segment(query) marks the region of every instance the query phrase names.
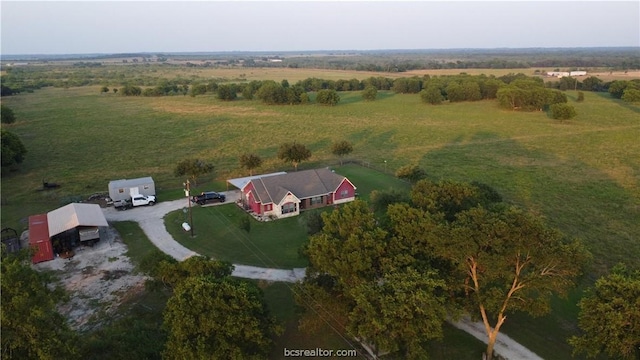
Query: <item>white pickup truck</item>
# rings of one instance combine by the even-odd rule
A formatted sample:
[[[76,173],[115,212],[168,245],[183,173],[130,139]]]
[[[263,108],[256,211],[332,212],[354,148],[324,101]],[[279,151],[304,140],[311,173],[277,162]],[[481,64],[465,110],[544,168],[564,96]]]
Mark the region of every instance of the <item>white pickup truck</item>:
[[[124,210],[132,208],[132,207],[149,205],[151,206],[155,205],[156,201],[156,196],[136,195],[129,199],[114,201],[113,205],[116,209],[120,210]]]

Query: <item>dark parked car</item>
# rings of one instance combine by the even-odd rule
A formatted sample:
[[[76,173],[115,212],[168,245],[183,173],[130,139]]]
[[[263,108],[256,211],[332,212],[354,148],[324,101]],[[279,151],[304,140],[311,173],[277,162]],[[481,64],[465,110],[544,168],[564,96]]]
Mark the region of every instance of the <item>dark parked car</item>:
[[[202,205],[213,202],[225,202],[226,198],[224,194],[220,194],[216,192],[204,192],[199,195],[193,196],[192,198],[192,202],[194,202],[200,205]]]

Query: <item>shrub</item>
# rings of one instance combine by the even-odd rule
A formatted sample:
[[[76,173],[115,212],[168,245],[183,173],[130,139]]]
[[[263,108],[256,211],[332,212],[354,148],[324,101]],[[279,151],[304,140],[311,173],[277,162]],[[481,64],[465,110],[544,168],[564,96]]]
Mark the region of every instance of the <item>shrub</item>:
[[[377,90],[375,86],[369,85],[362,92],[362,96],[364,100],[368,101],[372,101],[376,99],[377,95]]]
[[[559,120],[565,120],[569,119],[574,118],[577,114],[573,106],[566,104],[562,103],[560,104],[554,104],[550,106],[551,118]]]
[[[426,172],[417,165],[405,165],[397,170],[395,174],[399,178],[407,180],[412,183],[414,183],[426,177]]]
[[[631,88],[627,88],[624,92],[621,98],[624,101],[630,103],[635,103],[640,102],[640,90],[635,89]]]
[[[444,98],[443,97],[441,91],[439,87],[434,85],[429,85],[428,87],[420,92],[420,95],[422,102],[434,105],[438,105],[441,104]]]
[[[321,214],[321,212],[317,211],[305,211],[305,217],[307,229],[307,232],[310,236],[320,232],[323,228],[324,224]]]
[[[578,92],[577,101],[578,102],[583,102],[584,100],[584,93],[582,92]]]
[[[337,104],[340,100],[340,96],[338,94],[335,90],[325,89],[318,91],[316,98],[316,100],[319,104],[328,105],[332,106]]]
[[[15,122],[15,115],[13,111],[13,110],[6,106],[2,105],[0,107],[1,123],[10,124]]]
[[[250,232],[251,224],[250,218],[247,216],[242,216],[239,221],[239,228],[248,232]]]

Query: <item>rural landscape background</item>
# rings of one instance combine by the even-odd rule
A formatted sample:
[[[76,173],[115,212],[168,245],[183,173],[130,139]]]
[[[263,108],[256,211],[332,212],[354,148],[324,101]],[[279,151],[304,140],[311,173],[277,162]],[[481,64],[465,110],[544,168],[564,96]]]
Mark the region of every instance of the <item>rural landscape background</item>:
[[[182,177],[173,175],[176,164],[186,158],[201,158],[214,165],[214,171],[198,179],[195,191],[227,191],[226,179],[249,175],[239,162],[240,155],[253,152],[265,160],[254,173],[293,171],[293,167],[277,158],[278,146],[294,140],[309,147],[313,156],[300,164],[300,170],[330,166],[353,181],[366,201],[372,190],[395,190],[408,192],[411,186],[393,175],[405,165],[418,165],[430,180],[476,181],[491,186],[507,201],[543,217],[549,225],[583,242],[593,257],[586,274],[567,299],[554,299],[551,314],[536,319],[520,313],[510,317],[503,331],[544,358],[572,358],[567,338],[577,333],[578,302],[584,290],[619,263],[637,268],[640,251],[640,105],[613,97],[607,90],[582,89],[584,78],[595,77],[603,84],[640,79],[640,56],[637,48],[593,49],[439,51],[266,53],[179,53],[66,56],[11,56],[2,58],[2,85],[14,89],[12,95],[2,95],[2,105],[12,109],[16,122],[1,127],[19,136],[27,150],[22,164],[2,171],[2,226],[25,231],[27,216],[46,212],[72,201],[85,201],[93,194],[106,192],[109,180],[153,176],[160,201],[184,198]],[[392,89],[379,89],[374,101],[363,100],[362,89],[338,90],[340,101],[332,107],[315,102],[316,91],[310,91],[310,102],[298,105],[269,105],[257,99],[247,99],[239,92],[235,101],[222,100],[216,92],[190,93],[199,84],[247,84],[269,80],[292,85],[312,78],[330,85],[373,78],[402,79],[444,78],[461,74],[508,78],[517,74],[540,79],[550,88],[561,86],[561,79],[544,76],[549,71],[587,70],[587,76],[574,79],[573,86],[563,91],[578,115],[566,121],[555,120],[545,111],[525,112],[502,108],[495,99],[427,104],[418,93],[401,93]],[[216,234],[220,226],[235,224],[237,220],[214,222],[237,217],[236,209],[194,209],[201,241],[207,233],[222,245],[210,247],[206,242],[194,242],[180,230],[182,212],[169,215],[164,223],[179,241],[198,252],[233,262],[259,266],[290,268],[307,265],[297,250],[307,241],[303,220],[291,221],[269,236],[271,230],[254,225],[255,240],[230,233]],[[262,284],[269,304],[286,329],[276,346],[314,347],[316,335],[297,332],[297,316],[290,288],[283,284]],[[446,327],[444,342],[433,342],[432,358],[477,358],[483,346],[459,330]],[[129,256],[139,262],[152,246],[135,223],[114,224],[131,248]],[[120,318],[135,315],[137,303],[160,312],[163,297],[142,292],[121,308]],[[122,89],[129,84],[145,89],[177,85],[176,91],[148,96],[124,96]],[[344,166],[331,151],[331,143],[345,139],[354,146]],[[267,251],[270,264],[237,248],[246,240]],[[342,349],[341,338],[329,331],[320,345]],[[60,184],[60,189],[40,192],[43,180]],[[289,247],[285,255],[273,245]],[[293,238],[281,238],[280,230]]]

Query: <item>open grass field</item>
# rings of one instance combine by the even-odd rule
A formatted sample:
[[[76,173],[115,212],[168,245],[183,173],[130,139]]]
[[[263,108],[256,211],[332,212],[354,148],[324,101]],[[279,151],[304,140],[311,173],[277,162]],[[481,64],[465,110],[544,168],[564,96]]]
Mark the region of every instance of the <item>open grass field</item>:
[[[585,102],[578,103],[574,92],[566,92],[578,115],[575,119],[561,123],[550,119],[544,112],[520,113],[499,109],[495,101],[486,101],[429,106],[422,103],[417,95],[399,95],[381,92],[375,102],[363,102],[359,93],[342,93],[339,106],[325,107],[314,104],[299,106],[267,106],[255,101],[222,102],[211,96],[188,97],[134,98],[100,94],[98,87],[48,89],[1,99],[3,103],[14,110],[18,122],[2,126],[19,135],[29,152],[19,171],[2,175],[2,226],[25,230],[27,215],[53,210],[70,199],[107,191],[108,180],[153,175],[161,199],[179,198],[184,179],[173,177],[173,169],[178,161],[188,157],[202,158],[216,165],[215,173],[200,180],[195,190],[223,189],[226,178],[249,175],[238,165],[239,154],[253,151],[265,159],[260,172],[289,171],[292,167],[275,158],[280,143],[296,140],[308,146],[314,155],[300,167],[307,168],[338,163],[329,151],[332,141],[346,139],[353,143],[354,151],[349,157],[390,173],[402,165],[416,163],[426,170],[431,179],[477,180],[493,186],[507,201],[524,206],[546,217],[549,223],[569,235],[582,239],[594,256],[585,284],[620,261],[637,267],[640,251],[640,107],[612,99],[606,94],[585,92]],[[534,320],[515,317],[506,330],[512,336],[547,358],[567,358],[571,352],[564,340],[575,328],[575,295],[570,302],[558,301],[551,316]],[[62,184],[62,188],[48,192],[37,191],[43,179]],[[323,77],[307,73],[304,77]]]

